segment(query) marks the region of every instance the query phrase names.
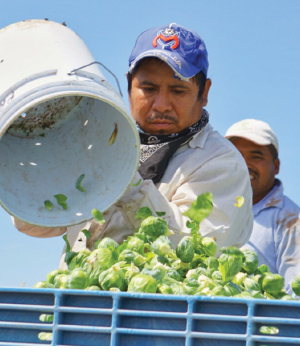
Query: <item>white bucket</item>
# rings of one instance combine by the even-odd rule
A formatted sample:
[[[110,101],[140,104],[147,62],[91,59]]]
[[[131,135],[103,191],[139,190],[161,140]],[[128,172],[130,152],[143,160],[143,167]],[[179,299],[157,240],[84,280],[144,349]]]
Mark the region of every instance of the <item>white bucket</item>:
[[[91,219],[93,208],[104,212],[121,197],[134,177],[139,164],[139,138],[134,121],[119,94],[106,80],[98,66],[94,64],[82,69],[76,70],[95,61],[85,44],[73,31],[61,24],[44,20],[28,20],[10,25],[0,30],[0,203],[9,213],[26,222],[37,225],[49,227],[60,227],[73,225]],[[58,204],[55,195],[62,194],[67,197],[67,210]],[[81,175],[85,175],[81,183],[86,192],[79,191],[75,186]],[[51,210],[47,209],[44,203],[48,199],[54,205]],[[118,130],[114,143],[110,138],[116,129]]]

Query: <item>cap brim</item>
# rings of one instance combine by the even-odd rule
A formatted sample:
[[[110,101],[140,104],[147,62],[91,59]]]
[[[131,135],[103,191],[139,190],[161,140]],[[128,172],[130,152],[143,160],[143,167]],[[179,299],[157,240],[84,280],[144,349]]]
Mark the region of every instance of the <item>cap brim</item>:
[[[172,53],[157,49],[152,49],[154,50],[147,51],[138,56],[131,64],[128,71],[130,73],[134,68],[140,60],[149,57],[154,57],[158,58],[168,64],[173,70],[178,77],[183,80],[187,81],[201,71],[200,69],[187,61],[177,54],[177,56],[172,56]],[[205,76],[207,74],[204,72]]]

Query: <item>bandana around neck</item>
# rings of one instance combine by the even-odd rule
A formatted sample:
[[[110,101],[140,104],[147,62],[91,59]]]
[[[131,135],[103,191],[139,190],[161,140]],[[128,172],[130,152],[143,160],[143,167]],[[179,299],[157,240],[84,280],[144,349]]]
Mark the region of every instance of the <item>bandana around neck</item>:
[[[209,114],[204,108],[201,118],[193,125],[180,132],[167,135],[153,135],[143,132],[139,127],[139,132],[141,144],[140,149],[140,161],[139,172],[144,179],[151,179],[155,183],[159,182],[164,174],[170,160],[179,147],[187,141],[204,127],[205,127],[209,120]]]

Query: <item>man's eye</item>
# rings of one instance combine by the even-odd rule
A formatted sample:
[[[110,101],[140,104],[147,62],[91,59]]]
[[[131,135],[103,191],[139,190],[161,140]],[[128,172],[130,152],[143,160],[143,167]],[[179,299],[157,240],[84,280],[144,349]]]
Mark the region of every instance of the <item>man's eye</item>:
[[[180,90],[176,89],[172,91],[176,94],[183,94],[184,92],[184,90]]]
[[[143,87],[142,89],[146,92],[153,92],[155,90],[154,87]]]

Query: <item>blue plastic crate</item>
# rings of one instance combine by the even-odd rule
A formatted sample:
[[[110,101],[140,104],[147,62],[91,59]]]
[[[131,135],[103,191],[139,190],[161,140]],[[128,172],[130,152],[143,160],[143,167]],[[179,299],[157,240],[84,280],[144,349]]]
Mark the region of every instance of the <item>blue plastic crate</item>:
[[[151,345],[164,346],[197,346],[202,345],[219,346],[256,346],[260,345],[277,346],[300,346],[300,301],[283,301],[256,299],[251,300],[236,298],[196,296],[183,296],[152,294],[137,294],[125,292],[118,293],[101,291],[65,290],[45,289],[19,289],[1,288],[0,293],[0,345],[23,345],[50,344],[56,346],[62,345],[133,346]],[[267,335],[260,332],[261,326],[276,326],[280,331],[275,335]],[[39,321],[39,316],[44,313],[54,314],[54,323],[44,323]],[[38,333],[43,332],[53,332],[53,340],[48,342],[38,340]]]

